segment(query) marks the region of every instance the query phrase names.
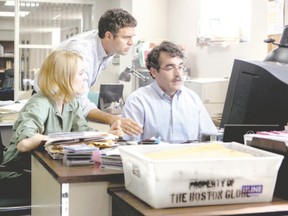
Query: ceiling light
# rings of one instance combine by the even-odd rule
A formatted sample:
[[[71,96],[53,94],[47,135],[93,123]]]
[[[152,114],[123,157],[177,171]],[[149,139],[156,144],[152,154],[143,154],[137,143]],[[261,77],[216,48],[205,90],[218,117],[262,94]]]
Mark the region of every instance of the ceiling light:
[[[38,7],[39,5],[39,3],[35,3],[31,2],[32,3],[28,2],[20,2],[20,6],[23,7]],[[5,4],[5,6],[15,6],[15,1],[6,1]]]
[[[15,2],[13,1],[6,1],[5,4],[5,6],[15,6]]]

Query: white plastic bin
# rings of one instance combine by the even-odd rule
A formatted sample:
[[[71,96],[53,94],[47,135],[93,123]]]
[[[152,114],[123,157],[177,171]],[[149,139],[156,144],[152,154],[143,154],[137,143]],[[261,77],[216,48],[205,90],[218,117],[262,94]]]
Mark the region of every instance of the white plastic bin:
[[[209,143],[191,144],[142,145],[134,146],[120,146],[119,150],[122,158],[126,189],[147,203],[154,208],[193,206],[243,203],[262,202],[268,202],[272,200],[278,170],[283,158],[283,156],[233,142],[231,143],[222,143],[225,147],[253,154],[256,157],[244,158],[227,158],[187,159],[157,160],[148,158],[145,154],[150,152],[161,151],[169,149],[189,148],[200,145],[209,145]]]

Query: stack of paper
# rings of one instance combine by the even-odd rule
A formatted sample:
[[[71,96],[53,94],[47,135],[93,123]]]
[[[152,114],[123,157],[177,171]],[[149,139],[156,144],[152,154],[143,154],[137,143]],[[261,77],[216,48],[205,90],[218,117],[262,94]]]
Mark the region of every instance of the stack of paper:
[[[1,123],[5,123],[9,122],[14,123],[16,120],[18,116],[18,112],[16,111],[5,109],[0,108],[0,121]]]
[[[4,101],[0,100],[0,107],[10,105],[16,103],[12,100],[6,100]]]
[[[267,139],[272,140],[285,142],[286,146],[288,146],[288,131],[261,131],[254,134],[245,134],[244,137],[244,142],[246,145],[250,145],[251,141],[252,143],[253,138]]]
[[[111,147],[116,145],[115,142],[118,138],[117,136],[104,132],[100,132],[93,131],[89,132],[69,132],[57,133],[49,134],[47,140],[43,140],[45,149],[50,155],[53,159],[62,159],[65,151],[68,147],[66,146],[70,146],[71,149],[82,148],[82,149],[95,148],[100,148],[98,149],[104,148]],[[81,144],[80,146],[78,145]],[[85,145],[86,147],[83,146]]]
[[[27,101],[23,101],[15,102],[10,100],[8,101],[0,101],[0,123],[13,123],[17,120],[19,111],[22,109],[26,102]]]

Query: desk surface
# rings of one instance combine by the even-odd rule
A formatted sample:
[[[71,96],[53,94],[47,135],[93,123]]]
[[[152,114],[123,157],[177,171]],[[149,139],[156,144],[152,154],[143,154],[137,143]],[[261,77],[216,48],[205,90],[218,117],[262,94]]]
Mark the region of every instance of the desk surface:
[[[101,169],[98,163],[93,164],[95,165],[75,166],[67,166],[63,164],[62,160],[56,160],[52,159],[50,155],[43,149],[39,149],[32,152],[33,155],[47,170],[59,183],[66,183],[89,182],[107,181],[112,182],[124,182],[124,178],[123,171],[115,170],[109,170]]]
[[[288,215],[288,201],[274,198],[273,202],[261,203],[241,204],[210,206],[184,207],[180,208],[154,209],[139,199],[129,192],[124,188],[109,188],[108,192],[112,197],[112,216],[116,215],[119,216],[123,215],[128,216],[146,215],[153,216],[163,215],[168,216],[176,216],[195,215],[199,216],[220,215],[265,215],[269,216],[274,215]]]

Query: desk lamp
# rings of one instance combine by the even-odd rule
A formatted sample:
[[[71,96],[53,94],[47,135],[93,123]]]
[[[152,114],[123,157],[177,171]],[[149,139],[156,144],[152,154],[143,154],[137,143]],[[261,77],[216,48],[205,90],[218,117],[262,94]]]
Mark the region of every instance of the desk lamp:
[[[280,43],[275,43],[275,39],[272,39],[272,38],[264,40],[264,42],[269,43],[271,43],[278,46],[278,47],[273,50],[269,53],[268,54],[264,60],[265,61],[270,61],[283,63],[288,64],[288,26],[287,24],[284,28],[280,41]]]
[[[148,79],[150,78],[143,75],[136,70],[134,66],[130,66],[132,67],[126,67],[126,69],[120,74],[119,79],[119,80],[123,81],[128,82],[131,80],[131,74],[138,78],[143,80],[145,82],[146,80],[150,80]]]

